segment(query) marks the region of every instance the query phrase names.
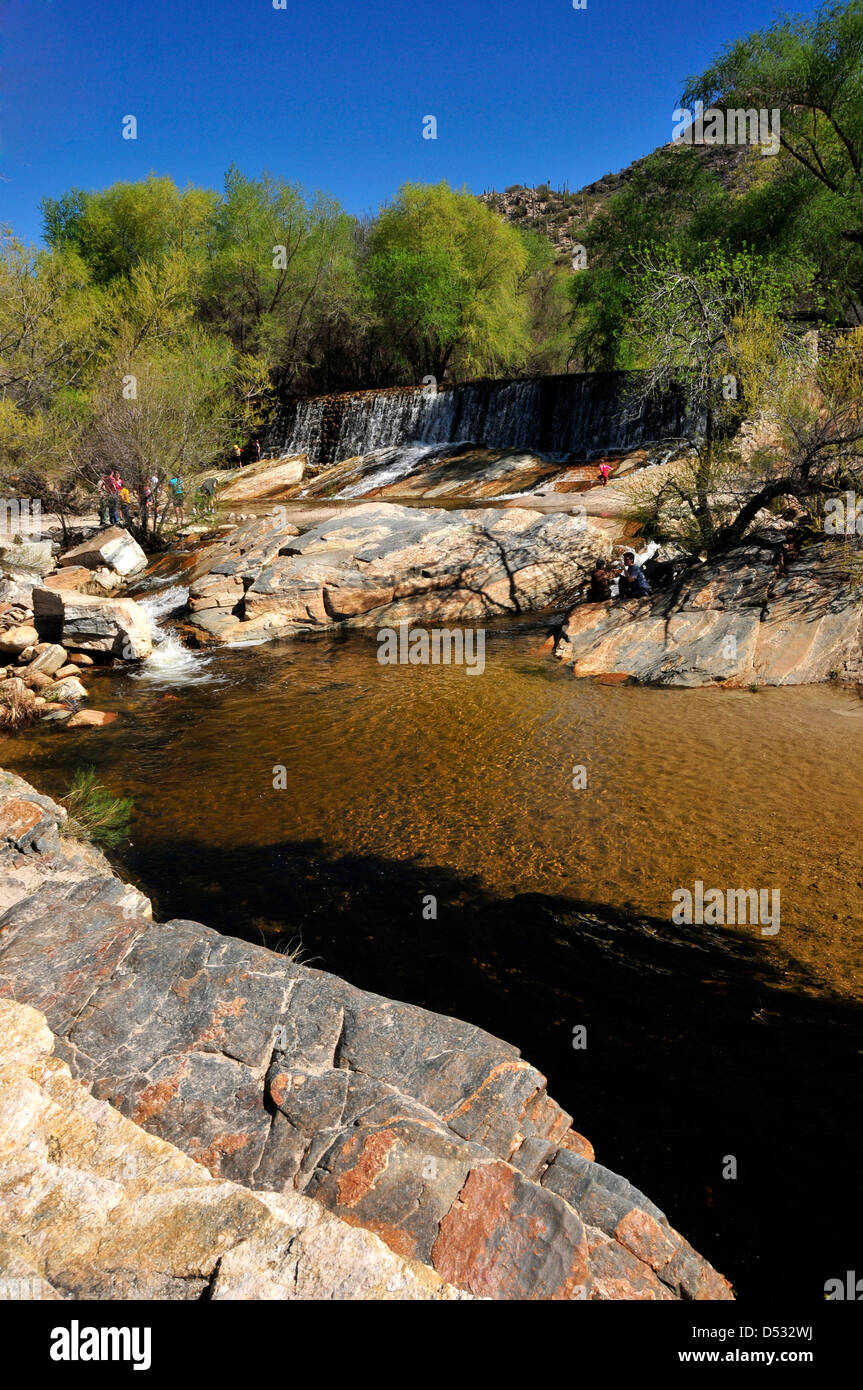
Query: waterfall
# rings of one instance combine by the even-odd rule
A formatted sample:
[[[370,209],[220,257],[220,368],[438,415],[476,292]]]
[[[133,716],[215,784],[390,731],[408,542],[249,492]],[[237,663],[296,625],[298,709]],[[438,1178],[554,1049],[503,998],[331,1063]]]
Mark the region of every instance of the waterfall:
[[[631,449],[669,435],[681,435],[687,415],[680,392],[673,392],[664,400],[636,410],[626,401],[631,375],[620,371],[563,375],[528,379],[483,381],[444,387],[436,391],[425,388],[389,389],[297,400],[286,412],[271,437],[281,453],[306,453],[313,470],[347,458],[408,444],[440,444],[464,441],[492,448],[520,449],[550,456],[588,458],[610,451]]]
[[[166,686],[201,684],[214,680],[214,674],[210,669],[212,659],[185,646],[171,628],[164,625],[169,617],[187,607],[189,588],[171,583],[169,587],[159,586],[136,600],[147,615],[153,642],[153,653],[134,673],[135,679]]]

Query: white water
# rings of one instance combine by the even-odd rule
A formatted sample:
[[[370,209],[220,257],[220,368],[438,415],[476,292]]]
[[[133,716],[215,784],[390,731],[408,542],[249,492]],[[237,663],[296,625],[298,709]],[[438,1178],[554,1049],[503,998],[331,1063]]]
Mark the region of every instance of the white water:
[[[398,392],[359,391],[343,402],[333,462],[408,443],[432,444],[466,438],[488,447],[520,449],[586,457],[613,449],[626,449],[682,431],[684,411],[672,392],[667,401],[635,409],[625,399],[626,373],[591,373],[552,377],[467,383],[436,391],[421,387]],[[324,403],[320,397],[297,402],[295,414],[278,445],[284,453],[306,453],[313,468],[320,467]]]
[[[211,669],[212,659],[184,645],[174,631],[163,626],[166,619],[186,606],[189,589],[172,583],[169,587],[162,587],[147,596],[137,599],[148,617],[153,641],[153,652],[134,674],[133,678],[164,686],[203,684],[218,679]]]
[[[340,499],[349,499],[363,496],[373,490],[385,487],[411,475],[422,463],[431,458],[445,454],[460,446],[463,441],[441,445],[423,444],[419,443],[373,450],[363,461],[361,478],[335,495]]]

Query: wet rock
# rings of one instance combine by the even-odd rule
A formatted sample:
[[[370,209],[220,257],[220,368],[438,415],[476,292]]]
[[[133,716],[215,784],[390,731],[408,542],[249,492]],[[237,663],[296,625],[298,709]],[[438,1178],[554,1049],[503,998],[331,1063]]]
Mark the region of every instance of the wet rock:
[[[679,1236],[662,1212],[621,1178],[584,1157],[589,1147],[547,1092],[544,1078],[510,1045],[466,1023],[365,992],[332,976],[186,920],[156,924],[137,907],[132,890],[105,871],[62,879],[56,859],[0,919],[0,994],[42,1011],[74,1076],[151,1135],[183,1150],[222,1181],[282,1194],[302,1192],[352,1225],[378,1235],[399,1257],[419,1261],[468,1292],[503,1299],[730,1298],[729,1285]],[[47,840],[45,800],[37,800],[29,833]],[[0,778],[0,802],[28,800],[26,785],[17,778],[6,792]]]
[[[65,726],[70,729],[85,728],[103,728],[115,722],[119,717],[117,713],[94,710],[78,710],[71,718]]]

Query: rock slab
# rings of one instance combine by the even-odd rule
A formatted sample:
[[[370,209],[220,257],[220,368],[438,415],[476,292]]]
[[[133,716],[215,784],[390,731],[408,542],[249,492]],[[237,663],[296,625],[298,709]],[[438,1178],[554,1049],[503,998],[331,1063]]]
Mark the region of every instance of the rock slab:
[[[181,1149],[218,1179],[260,1192],[304,1193],[351,1225],[375,1233],[399,1256],[422,1263],[465,1292],[500,1299],[728,1299],[728,1283],[676,1232],[662,1212],[624,1179],[595,1163],[591,1147],[547,1093],[545,1079],[510,1045],[466,1023],[356,989],[345,981],[189,921],[154,923],[138,893],[103,870],[104,860],[65,869],[61,818],[19,778],[0,784],[0,815],[8,802],[7,829],[0,833],[0,866],[14,878],[29,869],[29,889],[0,916],[0,994],[42,1012],[73,1075],[148,1133]],[[32,868],[44,856],[41,886]]]

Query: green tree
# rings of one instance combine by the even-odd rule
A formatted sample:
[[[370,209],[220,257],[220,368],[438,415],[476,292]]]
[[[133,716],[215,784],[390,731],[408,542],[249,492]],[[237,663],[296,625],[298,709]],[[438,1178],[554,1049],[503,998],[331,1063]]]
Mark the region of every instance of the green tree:
[[[788,158],[780,168],[787,179],[803,173],[808,184],[819,192],[817,225],[854,252],[841,261],[848,285],[859,297],[863,286],[863,0],[846,0],[843,4],[827,3],[812,17],[782,18],[767,29],[730,44],[701,76],[689,80],[682,100],[689,105],[697,100],[726,109],[778,109],[780,113],[780,142]]]
[[[745,414],[760,406],[769,377],[786,378],[786,364],[801,360],[801,343],[780,314],[782,305],[794,288],[793,272],[774,266],[745,250],[731,255],[716,249],[699,265],[688,264],[676,249],[648,247],[640,253],[630,336],[635,364],[640,370],[631,387],[632,405],[639,408],[676,390],[687,404],[690,422],[684,438],[691,450],[691,464],[667,489],[662,501],[667,506],[671,494],[692,520],[699,547],[709,552],[725,544],[723,502],[716,497],[728,495],[730,474],[740,465],[738,453],[728,441]]]
[[[151,176],[135,182],[119,182],[99,192],[72,190],[57,200],[45,199],[42,204],[44,232],[47,245],[58,250],[73,250],[85,262],[96,285],[107,284],[119,277],[129,277],[140,262],[156,264],[164,257],[179,252],[197,264],[204,255],[216,197],[212,191],[189,186],[181,191],[171,178]]]
[[[440,381],[508,370],[525,358],[529,349],[529,305],[524,279],[530,257],[522,236],[468,192],[457,193],[444,182],[437,185],[406,184],[392,203],[382,211],[371,230],[363,277],[378,326],[377,339],[380,368],[390,379],[417,380],[428,374]]]
[[[203,320],[226,333],[241,353],[258,355],[270,371],[274,388],[281,393],[298,383],[310,372],[330,325],[348,309],[356,292],[355,247],[351,220],[333,200],[318,194],[309,201],[300,187],[264,173],[260,179],[248,179],[233,165],[226,178],[225,190],[215,209],[202,296]]]

